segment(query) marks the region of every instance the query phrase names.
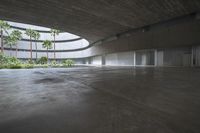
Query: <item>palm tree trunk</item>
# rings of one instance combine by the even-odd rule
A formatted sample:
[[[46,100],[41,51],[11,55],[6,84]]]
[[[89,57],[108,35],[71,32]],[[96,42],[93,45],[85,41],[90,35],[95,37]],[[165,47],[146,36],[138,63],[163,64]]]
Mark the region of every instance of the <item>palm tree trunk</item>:
[[[12,49],[11,51],[12,47],[10,44],[10,56],[11,58]]]
[[[18,51],[18,45],[16,43],[16,58],[19,58],[17,57]]]
[[[36,61],[38,56],[37,53],[37,42],[35,42],[36,55]]]
[[[54,60],[56,60],[56,56],[55,49],[55,34],[54,36]]]
[[[3,41],[3,31],[1,27],[0,31],[1,29],[1,52],[3,53],[4,52]]]
[[[48,55],[48,47],[47,50],[47,65],[48,63],[48,58],[49,60]]]
[[[31,62],[32,60],[32,38],[30,36],[30,52]]]

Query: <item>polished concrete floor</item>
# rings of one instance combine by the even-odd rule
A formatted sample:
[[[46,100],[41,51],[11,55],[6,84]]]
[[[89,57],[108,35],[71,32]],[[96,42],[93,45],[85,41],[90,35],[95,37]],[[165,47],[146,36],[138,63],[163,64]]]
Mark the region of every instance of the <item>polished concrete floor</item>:
[[[0,133],[200,133],[200,68],[128,68],[106,67],[102,68],[92,67],[83,67],[81,68],[57,69],[43,69],[21,70],[0,70]]]

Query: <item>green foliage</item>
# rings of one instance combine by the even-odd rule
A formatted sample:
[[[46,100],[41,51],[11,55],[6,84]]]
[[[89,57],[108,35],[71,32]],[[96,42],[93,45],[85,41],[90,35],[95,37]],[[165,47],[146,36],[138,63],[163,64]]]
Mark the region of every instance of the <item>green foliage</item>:
[[[18,30],[13,30],[11,34],[9,35],[12,36],[17,40],[18,40],[18,41],[22,39],[22,32],[21,32]]]
[[[4,39],[3,35],[4,36],[3,34],[4,32],[8,35],[9,34],[7,30],[11,29],[10,28],[10,25],[6,22],[2,20],[0,20],[0,29],[1,35],[1,39],[4,40],[3,37]],[[4,41],[1,42],[1,47],[3,47],[3,45]],[[2,51],[3,53],[3,48]]]
[[[19,69],[23,68],[27,69],[32,68],[46,68],[50,65],[47,64],[47,57],[42,57],[35,63],[37,63],[39,64],[34,64],[34,62],[33,62],[30,60],[26,62],[24,62],[24,63],[19,60],[18,59],[14,57],[10,57],[5,55],[1,53],[0,54],[0,69],[6,68],[9,69]],[[62,65],[61,64],[57,64],[57,62],[55,60],[51,62],[51,66],[56,67],[60,67],[64,66],[65,67],[70,67],[74,65],[74,61],[69,59],[68,60],[64,60],[62,61]]]
[[[27,64],[21,64],[21,68],[26,68],[27,69],[34,68],[34,64],[30,64],[26,63]]]
[[[61,30],[51,29],[50,31],[52,36],[59,35],[60,31]]]
[[[29,68],[33,68],[34,65],[33,64],[25,63],[25,64],[21,62],[21,61],[14,57],[10,57],[5,55],[1,53],[0,54],[0,69],[6,68],[9,69],[14,69]]]
[[[47,57],[41,57],[40,59],[35,62],[38,64],[47,64],[48,60]]]
[[[34,61],[30,59],[27,61],[27,64],[34,64]]]
[[[5,55],[0,53],[0,68],[12,68],[10,69],[17,68],[21,68],[21,61],[14,57],[10,57],[6,56]]]
[[[13,36],[6,36],[5,39],[5,44],[11,47],[14,45],[16,45],[17,41]]]
[[[48,68],[50,66],[47,64],[36,64],[35,63],[34,68]]]
[[[56,60],[52,60],[50,64],[51,67],[62,67],[62,65],[57,63],[57,61]]]
[[[0,27],[7,29],[10,29],[10,25],[6,22],[2,20],[0,20]]]
[[[30,37],[33,38],[35,34],[35,31],[31,29],[26,29],[26,30],[25,34]]]
[[[8,57],[6,56],[2,53],[0,53],[0,64],[4,64],[8,62]]]
[[[8,36],[5,37],[5,43],[11,47],[14,45],[16,45],[19,40],[21,40],[22,36],[22,33],[18,30],[13,30],[15,31],[11,31],[13,32]]]
[[[11,29],[10,28],[10,25],[6,22],[2,20],[0,20],[0,26],[1,30],[2,30],[8,34],[7,30]]]
[[[52,48],[52,42],[48,40],[45,40],[42,45],[44,49],[45,48],[50,49]]]
[[[20,64],[21,63],[20,60],[19,60],[15,57],[9,57],[9,63]]]
[[[67,59],[68,60],[63,60],[62,62],[63,66],[71,67],[72,66],[75,64],[73,60]]]
[[[55,60],[51,61],[52,66],[53,65],[56,65],[57,64],[56,60]]]
[[[38,40],[40,37],[40,33],[37,31],[33,31],[32,37],[36,40]]]
[[[13,69],[18,69],[22,68],[22,65],[20,64],[14,64],[10,65],[6,68]]]

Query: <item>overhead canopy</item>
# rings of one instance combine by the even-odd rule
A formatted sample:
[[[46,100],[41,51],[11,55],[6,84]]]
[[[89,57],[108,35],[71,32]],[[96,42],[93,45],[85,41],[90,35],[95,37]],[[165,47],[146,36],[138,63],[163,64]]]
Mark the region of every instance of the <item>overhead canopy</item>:
[[[200,10],[200,0],[0,0],[0,19],[2,19],[20,22],[55,28],[69,32],[83,37],[87,39],[91,42],[95,42],[96,41],[115,34],[126,31],[130,29],[141,27],[155,23],[168,20],[177,17],[189,14]]]

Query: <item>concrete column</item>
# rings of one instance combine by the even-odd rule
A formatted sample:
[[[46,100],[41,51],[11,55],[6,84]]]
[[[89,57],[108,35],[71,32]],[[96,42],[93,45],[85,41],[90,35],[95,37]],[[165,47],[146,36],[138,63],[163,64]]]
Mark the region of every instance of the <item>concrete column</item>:
[[[88,64],[92,64],[92,57],[89,57],[88,60]]]
[[[194,45],[191,49],[191,65],[192,67],[197,65],[197,61],[196,48]]]
[[[136,52],[135,50],[133,54],[134,58],[134,66],[136,66]]]
[[[155,49],[154,52],[154,66],[156,67],[158,62],[158,58],[157,49]]]
[[[81,59],[83,64],[86,64],[86,59],[84,58],[85,59]]]
[[[102,55],[102,65],[106,65],[106,61],[105,56],[107,55],[103,54],[105,55]]]
[[[192,47],[191,50],[191,65],[193,68],[194,64],[194,47]]]

